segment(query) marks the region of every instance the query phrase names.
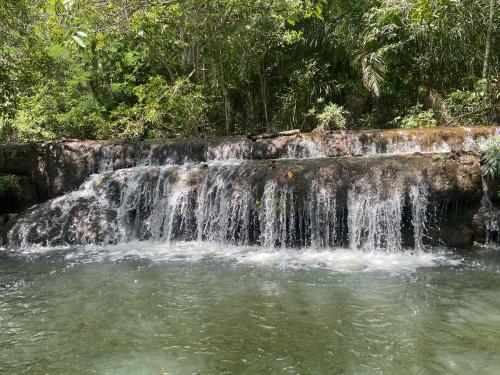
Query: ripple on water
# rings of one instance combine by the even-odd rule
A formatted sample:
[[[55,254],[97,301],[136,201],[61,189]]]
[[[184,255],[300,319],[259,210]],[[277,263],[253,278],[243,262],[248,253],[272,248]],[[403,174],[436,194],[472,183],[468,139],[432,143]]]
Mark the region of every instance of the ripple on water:
[[[344,249],[313,251],[231,247],[212,244],[185,243],[168,246],[155,243],[131,243],[117,246],[42,250],[32,249],[21,255],[0,254],[0,277],[2,288],[0,299],[0,372],[13,373],[87,374],[91,373],[114,374],[171,374],[298,373],[419,374],[464,373],[495,374],[500,372],[500,337],[498,333],[500,304],[500,256],[493,254],[488,259],[469,257],[460,258],[437,250],[431,253],[400,254],[351,252]]]

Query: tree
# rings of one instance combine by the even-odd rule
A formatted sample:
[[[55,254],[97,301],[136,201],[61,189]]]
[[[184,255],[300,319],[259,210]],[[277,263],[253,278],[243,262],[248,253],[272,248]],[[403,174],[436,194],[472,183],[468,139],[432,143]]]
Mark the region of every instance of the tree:
[[[292,129],[313,130],[318,124],[317,113],[327,113],[332,108],[345,108],[346,127],[401,126],[449,121],[449,115],[461,119],[466,112],[478,113],[466,121],[484,123],[492,119],[490,112],[477,111],[485,106],[483,72],[490,82],[496,82],[500,65],[498,23],[495,3],[488,0],[360,0],[94,0],[6,0],[0,3],[0,31],[4,32],[0,44],[0,117],[3,124],[2,137],[22,139],[163,137],[253,133],[258,131]],[[495,100],[490,94],[489,104]]]
[[[485,80],[488,76],[489,60],[490,58],[491,48],[493,29],[493,24],[496,5],[496,0],[490,0],[489,5],[489,13],[487,33],[486,40],[485,54],[483,66],[482,76]]]

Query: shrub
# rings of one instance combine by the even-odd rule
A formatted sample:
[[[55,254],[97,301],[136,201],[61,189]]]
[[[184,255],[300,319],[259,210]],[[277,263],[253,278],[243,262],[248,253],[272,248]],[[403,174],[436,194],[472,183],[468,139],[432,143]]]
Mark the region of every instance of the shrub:
[[[417,128],[434,127],[438,124],[434,116],[432,109],[427,110],[423,110],[423,107],[420,103],[415,106],[410,108],[408,114],[404,117],[395,119],[395,122],[399,122],[401,128],[409,129],[413,128]]]
[[[482,124],[490,124],[495,122],[494,111],[479,111],[482,109],[492,104],[491,99],[496,100],[500,99],[500,92],[497,92],[495,96],[488,95],[487,80],[481,79],[476,82],[472,90],[458,90],[454,91],[447,96],[445,101],[448,112],[455,118],[461,118],[457,121],[462,124],[471,124],[475,125]],[[494,86],[497,80],[493,77],[491,84]]]
[[[500,136],[499,135],[489,138],[483,145],[483,159],[482,170],[484,175],[493,178],[500,178]]]
[[[114,109],[110,116],[110,121],[101,125],[98,130],[97,137],[103,139],[155,138],[159,138],[177,135],[184,135],[197,134],[206,127],[208,122],[206,114],[208,104],[205,96],[200,86],[194,84],[185,79],[180,79],[171,84],[159,76],[152,76],[148,82],[134,88],[134,93],[137,98],[137,103],[131,107],[120,105]]]
[[[318,122],[318,125],[315,131],[326,131],[332,129],[345,129],[347,124],[346,116],[347,114],[343,107],[333,103],[329,103],[324,108],[322,112],[316,113],[315,108],[311,111],[315,116]]]
[[[104,121],[102,115],[104,110],[90,92],[83,90],[70,89],[68,85],[53,81],[48,81],[35,88],[32,96],[22,98],[16,115],[12,122],[12,127],[19,141],[33,141],[75,138],[82,139],[95,138],[95,129],[101,127]]]
[[[17,139],[23,141],[48,140],[56,139],[58,137],[57,132],[57,121],[55,115],[57,112],[58,102],[53,94],[55,91],[51,84],[44,84],[36,89],[33,96],[22,98],[16,116],[12,122],[12,127],[16,134]]]
[[[11,125],[8,119],[6,118],[0,118],[0,142],[6,142],[10,140],[14,137],[14,130]]]

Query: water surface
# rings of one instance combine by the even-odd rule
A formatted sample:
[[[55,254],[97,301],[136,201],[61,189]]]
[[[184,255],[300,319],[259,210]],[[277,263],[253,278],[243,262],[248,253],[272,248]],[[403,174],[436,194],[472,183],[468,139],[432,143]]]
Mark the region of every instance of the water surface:
[[[0,373],[11,374],[403,374],[500,374],[500,253],[493,249],[471,256],[458,256],[441,252],[430,254],[408,254],[364,253],[347,250],[276,250],[189,243],[174,245],[147,243],[133,243],[119,246],[36,250],[14,253],[0,251]]]

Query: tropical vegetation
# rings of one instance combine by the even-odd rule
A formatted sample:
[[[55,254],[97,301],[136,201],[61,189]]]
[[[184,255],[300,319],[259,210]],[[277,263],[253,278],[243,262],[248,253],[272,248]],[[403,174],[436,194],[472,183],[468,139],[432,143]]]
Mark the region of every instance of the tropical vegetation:
[[[496,0],[129,0],[1,0],[0,9],[0,140],[30,140],[71,138],[110,139],[240,134],[291,129],[311,130],[319,126],[331,128],[402,127],[406,128],[455,124],[491,124],[499,120],[500,18]]]
[[[484,149],[483,154],[483,162],[482,169],[485,176],[493,179],[498,178],[500,179],[500,136],[497,135],[492,137],[487,140],[483,146]]]

